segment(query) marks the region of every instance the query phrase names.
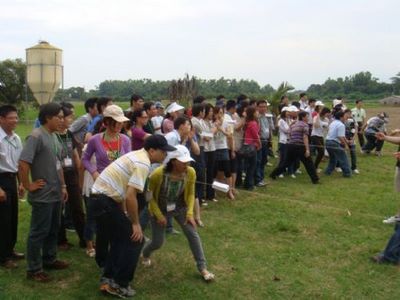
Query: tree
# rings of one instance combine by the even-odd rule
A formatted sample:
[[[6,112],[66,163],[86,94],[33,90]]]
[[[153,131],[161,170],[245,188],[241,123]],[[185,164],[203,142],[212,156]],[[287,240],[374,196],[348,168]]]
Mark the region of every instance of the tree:
[[[397,75],[391,78],[391,82],[393,87],[393,93],[398,95],[399,93],[400,95],[400,72],[396,74]]]
[[[25,86],[26,68],[26,64],[20,59],[10,60],[12,59],[8,59],[0,62],[0,102],[9,104],[18,105],[25,99]],[[28,88],[28,100],[33,100],[33,95]]]
[[[271,97],[270,101],[272,106],[272,110],[277,116],[278,114],[278,107],[282,96],[287,95],[288,92],[294,89],[293,85],[292,87],[288,82],[282,82],[277,89],[271,96]]]

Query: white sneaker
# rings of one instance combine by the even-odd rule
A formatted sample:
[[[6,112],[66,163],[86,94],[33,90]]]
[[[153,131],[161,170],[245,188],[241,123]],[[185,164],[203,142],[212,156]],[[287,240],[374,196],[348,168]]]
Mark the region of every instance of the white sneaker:
[[[258,187],[263,187],[267,185],[268,184],[263,181],[260,182],[255,185]]]
[[[337,171],[335,172],[341,173],[342,171],[343,170],[339,167],[338,167],[334,169]]]
[[[322,169],[319,168],[316,170],[317,174],[318,174],[322,172]]]
[[[285,175],[281,174],[277,177],[282,178],[284,178],[284,176]]]
[[[143,257],[142,261],[142,265],[146,267],[150,267],[151,265],[151,260],[152,259],[148,258]]]
[[[392,216],[384,220],[383,221],[384,224],[393,224],[397,222],[400,222],[400,216]]]
[[[297,169],[295,173],[298,174],[302,174],[302,171],[299,169]]]
[[[360,173],[358,169],[355,169],[354,168],[353,173],[357,174],[361,174]]]
[[[294,179],[296,179],[296,175],[295,174],[291,174],[291,177]]]

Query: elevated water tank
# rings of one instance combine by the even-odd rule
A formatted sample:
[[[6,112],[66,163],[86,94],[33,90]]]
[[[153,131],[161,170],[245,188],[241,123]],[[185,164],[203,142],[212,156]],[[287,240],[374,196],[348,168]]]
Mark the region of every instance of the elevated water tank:
[[[27,77],[27,83],[39,105],[51,102],[54,96],[63,80],[62,50],[49,44],[47,41],[40,41],[38,44],[30,48],[26,49]]]

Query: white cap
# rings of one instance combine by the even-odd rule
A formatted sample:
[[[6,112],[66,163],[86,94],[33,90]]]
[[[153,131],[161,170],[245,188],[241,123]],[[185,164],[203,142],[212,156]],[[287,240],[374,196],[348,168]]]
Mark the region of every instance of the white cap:
[[[180,105],[175,102],[172,103],[167,107],[165,112],[168,113],[177,112],[175,111],[183,110],[184,108],[184,107]]]
[[[190,162],[195,160],[191,158],[189,150],[185,146],[181,145],[177,145],[175,146],[176,150],[175,151],[169,152],[165,160],[164,159],[164,164],[166,164],[172,159],[176,159],[180,161],[181,162],[185,163]]]
[[[296,106],[292,105],[288,107],[287,111],[292,112],[299,112],[299,110]]]
[[[284,106],[281,110],[281,112],[285,111],[289,111],[289,107],[288,106]]]
[[[317,102],[316,100],[315,106],[324,106],[324,103],[322,101],[318,100]]]
[[[126,117],[124,115],[123,111],[119,106],[115,105],[109,105],[104,109],[103,114],[104,117],[110,117],[114,120],[118,122],[125,122],[130,120]]]
[[[342,100],[336,99],[334,99],[333,102],[333,107],[335,107],[337,105],[342,104]]]

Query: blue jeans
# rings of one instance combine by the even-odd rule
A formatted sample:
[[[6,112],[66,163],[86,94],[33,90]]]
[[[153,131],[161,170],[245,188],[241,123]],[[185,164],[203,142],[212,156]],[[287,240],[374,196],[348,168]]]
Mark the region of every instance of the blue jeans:
[[[57,247],[57,237],[60,224],[61,210],[61,201],[49,203],[39,203],[35,202],[31,203],[32,207],[32,212],[30,228],[27,244],[27,257],[28,271],[34,272],[42,270],[43,263],[48,264],[52,263],[56,259]]]
[[[256,162],[257,158],[255,155],[244,159],[246,170],[246,175],[244,184],[244,188],[250,190],[254,188],[254,182],[256,167]]]
[[[269,151],[267,142],[262,142],[262,146],[260,150],[257,151],[257,157],[255,175],[255,182],[256,184],[264,180],[265,175],[264,174],[264,170],[266,165],[268,161],[268,151]]]
[[[381,255],[385,261],[387,261],[396,264],[400,262],[400,224],[398,221],[395,226],[395,231],[388,242],[385,249]]]
[[[345,177],[350,177],[351,175],[351,171],[349,165],[348,159],[344,149],[339,143],[333,140],[326,140],[326,148],[329,154],[329,162],[325,172],[326,175],[330,175],[334,170],[337,164],[338,163],[342,170],[344,178]]]

